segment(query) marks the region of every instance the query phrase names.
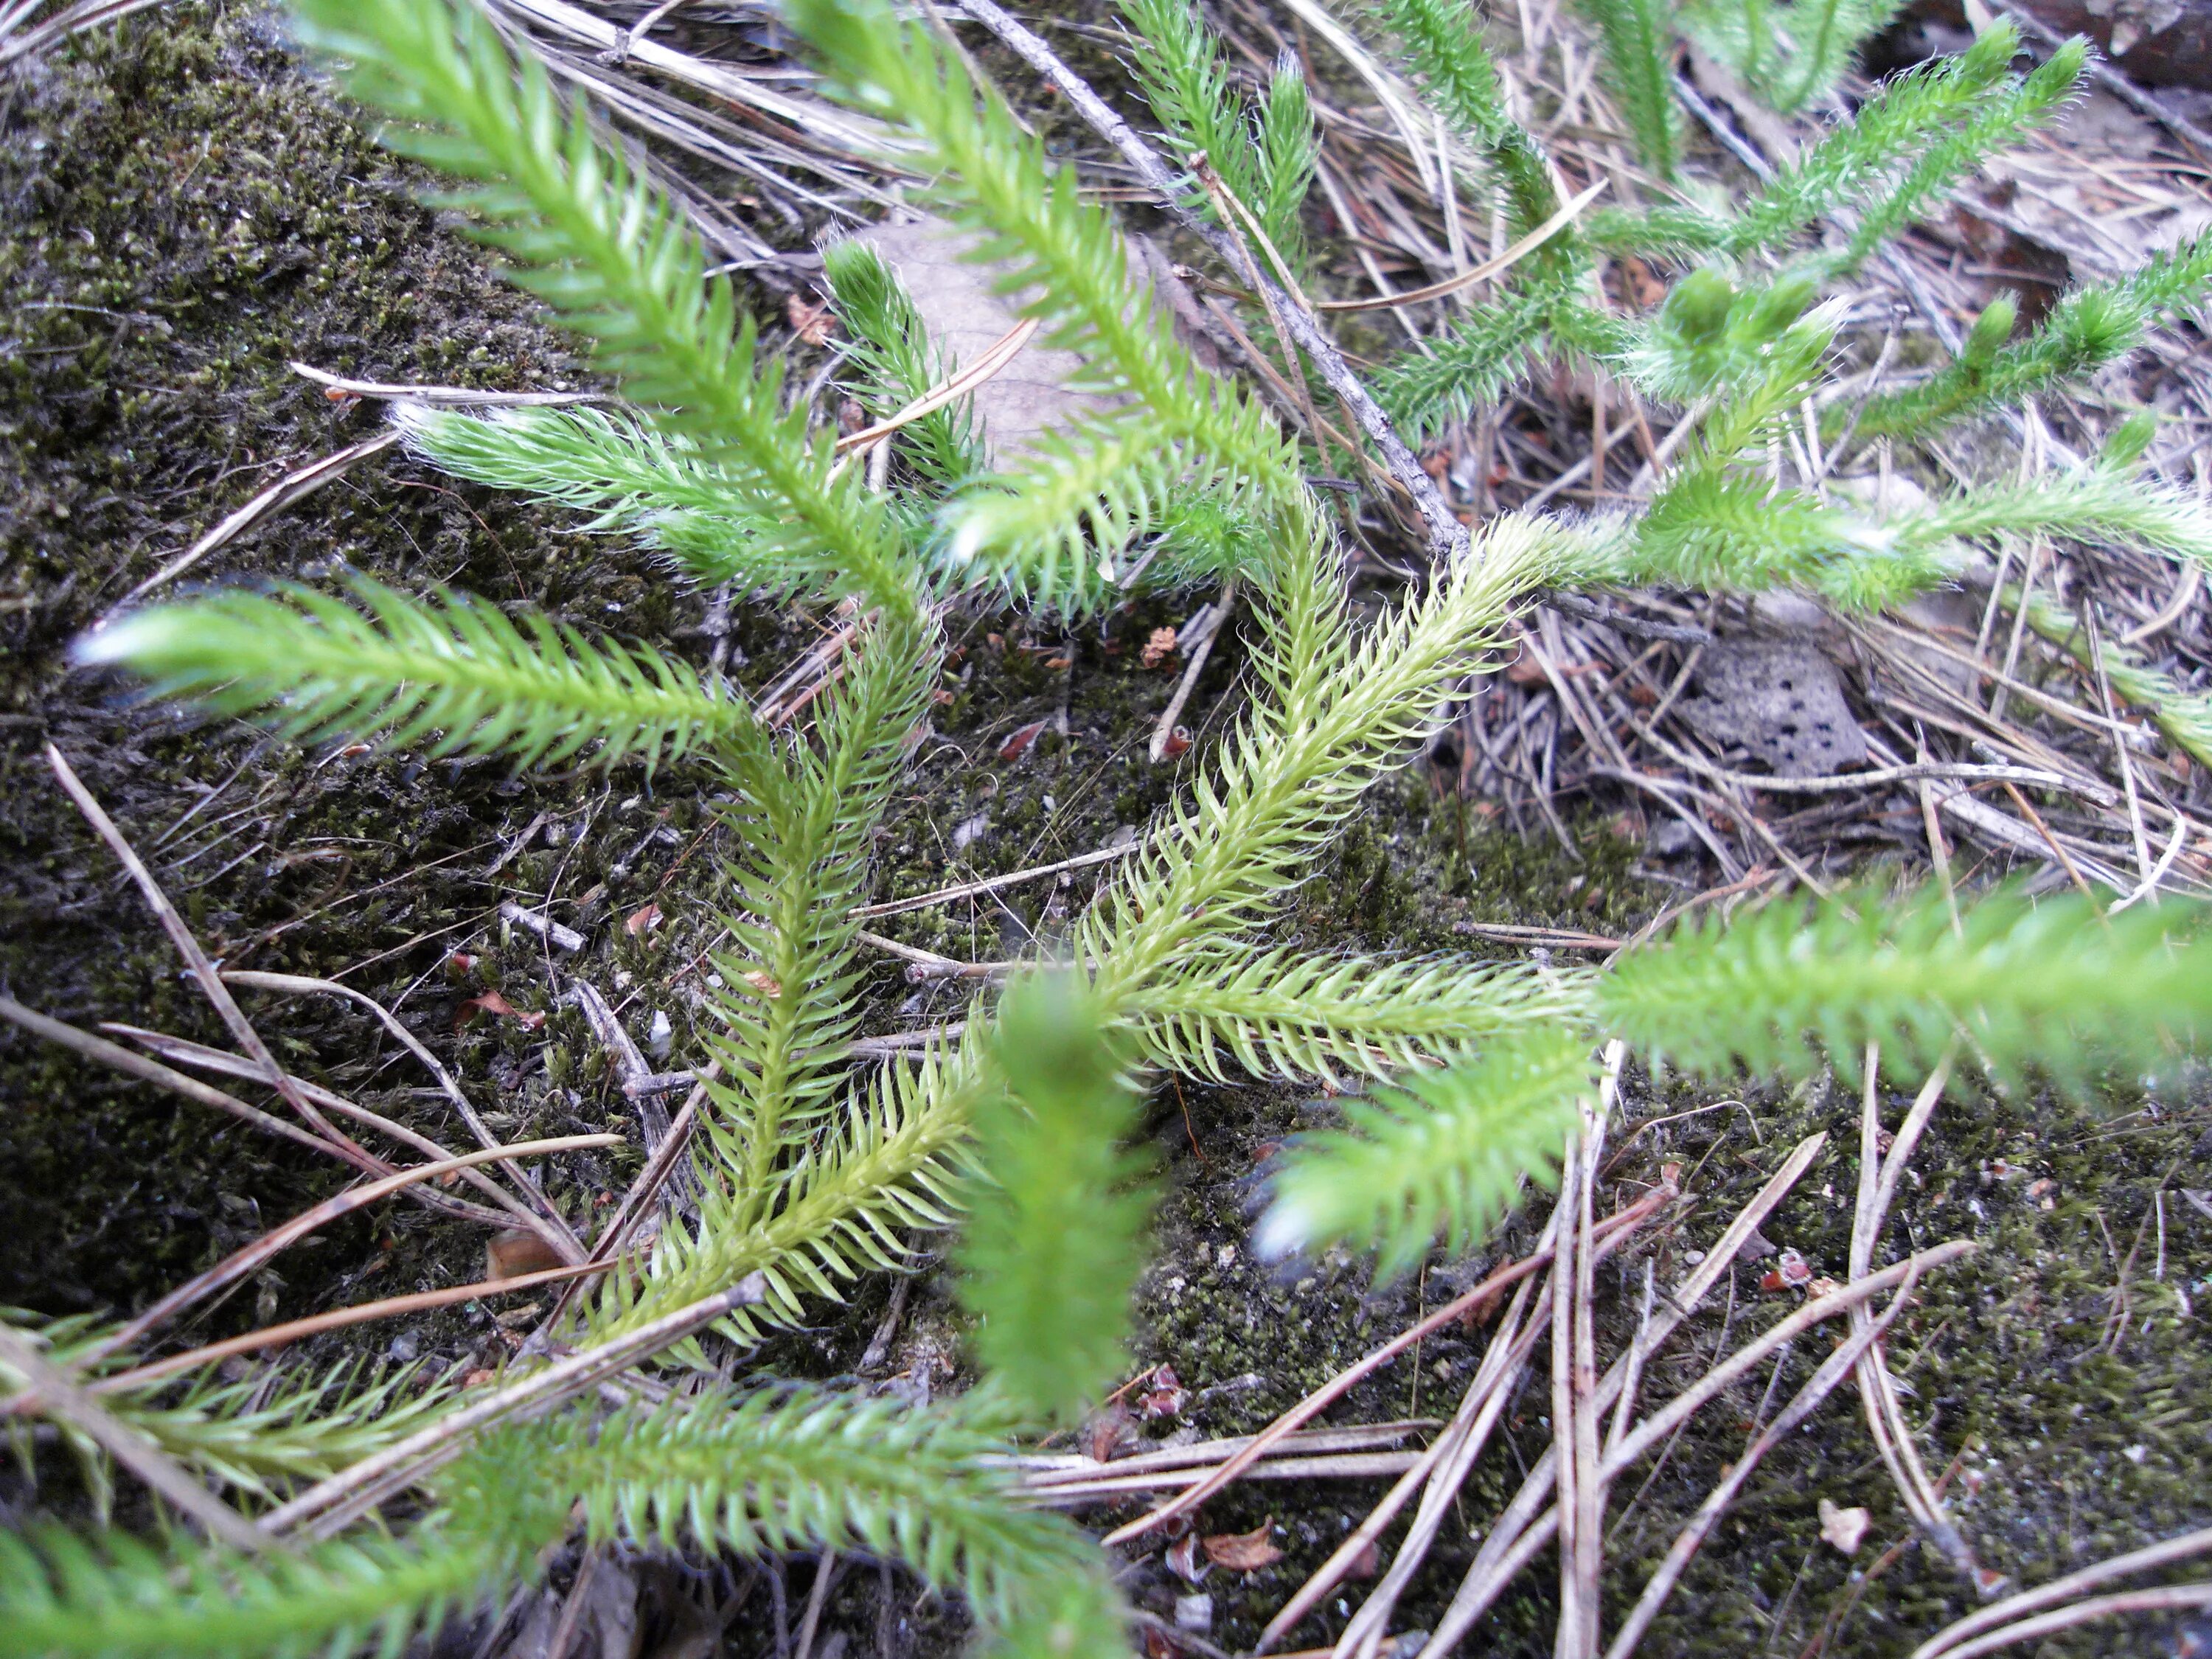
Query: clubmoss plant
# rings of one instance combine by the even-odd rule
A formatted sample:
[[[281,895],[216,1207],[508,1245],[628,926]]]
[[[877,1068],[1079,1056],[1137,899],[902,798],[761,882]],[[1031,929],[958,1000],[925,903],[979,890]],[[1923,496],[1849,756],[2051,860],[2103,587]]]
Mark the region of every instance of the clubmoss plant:
[[[448,0],[295,0],[301,28],[400,150],[461,181],[452,198],[623,390],[618,410],[398,410],[416,451],[456,474],[562,503],[666,555],[672,579],[848,608],[854,633],[844,670],[795,727],[769,724],[722,681],[675,658],[447,593],[228,592],[128,615],[84,641],[80,659],[295,735],[506,756],[522,766],[710,763],[725,781],[723,908],[708,1102],[690,1151],[696,1214],[665,1216],[648,1258],[580,1300],[563,1343],[690,1383],[657,1406],[579,1394],[494,1419],[459,1396],[343,1375],[268,1403],[189,1384],[112,1392],[112,1414],[270,1522],[268,1553],[48,1532],[0,1540],[0,1653],[246,1653],[399,1646],[453,1611],[531,1576],[564,1537],[728,1551],[859,1547],[899,1558],[1021,1652],[1110,1653],[1122,1639],[1103,1562],[1071,1525],[1026,1506],[993,1450],[1098,1396],[1115,1362],[1145,1215],[1140,1179],[1120,1146],[1147,1082],[1165,1071],[1396,1080],[1283,1160],[1261,1238],[1278,1253],[1345,1242],[1402,1271],[1442,1239],[1466,1245],[1550,1164],[1609,1037],[1702,1070],[1850,1066],[1869,1040],[1899,1058],[1959,1048],[2001,1076],[2156,1062],[2212,1021],[2212,963],[2179,911],[1990,900],[1965,913],[1868,893],[1674,933],[1604,973],[1454,959],[1368,963],[1268,944],[1269,922],[1373,787],[1427,739],[1450,692],[1540,591],[1653,581],[1738,590],[1791,584],[1869,606],[1950,579],[1973,539],[2033,532],[2122,538],[2205,560],[2212,533],[2195,504],[2136,480],[2118,458],[2042,483],[1971,490],[1887,519],[1774,477],[1767,459],[1833,380],[1837,315],[1818,295],[1995,148],[2062,109],[2081,70],[2077,48],[2018,78],[2002,25],[1961,58],[1893,81],[1786,174],[1733,210],[1686,202],[1605,213],[1558,237],[1423,358],[1387,370],[1386,397],[1408,427],[1429,430],[1485,401],[1540,351],[1584,356],[1700,415],[1644,512],[1590,521],[1497,517],[1371,625],[1355,625],[1342,556],[1295,442],[1247,389],[1200,368],[1133,281],[1113,222],[933,38],[878,0],[793,0],[788,15],[839,94],[902,130],[906,160],[1051,342],[1081,353],[1102,412],[994,471],[959,403],[901,426],[888,489],[800,404],[681,218],[473,8]],[[855,903],[942,656],[941,616],[979,597],[1078,617],[1116,607],[1140,584],[1234,575],[1254,598],[1253,696],[1211,764],[1071,932],[1066,957],[975,1003],[963,1036],[914,1056],[859,1066]],[[975,1215],[960,1260],[987,1381],[963,1401],[914,1409],[787,1382],[736,1389],[701,1377],[869,1272],[908,1266],[915,1233],[952,1225]],[[1201,155],[1292,266],[1313,138],[1301,87],[1279,71],[1255,112],[1236,95],[1198,14],[1178,0],[1133,0],[1139,81],[1186,165]],[[2017,348],[1980,328],[1959,363],[1862,414],[1900,438],[2085,372],[2212,278],[2201,246],[2118,285],[2073,296]],[[1539,224],[1558,204],[1541,146],[1508,116],[1474,21],[1442,0],[1392,0],[1384,15],[1443,114],[1489,159],[1514,222]],[[828,268],[849,332],[848,389],[878,416],[894,416],[952,368],[882,261],[847,249]],[[1664,13],[1638,0],[1593,3],[1621,103],[1662,175],[1680,147]],[[416,1449],[416,1518],[391,1534],[271,1498],[338,1462]],[[1870,9],[1761,9],[1741,51],[1787,55],[1803,87],[1826,86]],[[1648,318],[1613,315],[1594,287],[1597,253],[1702,260]],[[21,1323],[52,1363],[95,1377],[125,1364],[90,1327]],[[1797,248],[1816,218],[1856,217],[1844,246]],[[503,1389],[562,1375],[519,1358]]]

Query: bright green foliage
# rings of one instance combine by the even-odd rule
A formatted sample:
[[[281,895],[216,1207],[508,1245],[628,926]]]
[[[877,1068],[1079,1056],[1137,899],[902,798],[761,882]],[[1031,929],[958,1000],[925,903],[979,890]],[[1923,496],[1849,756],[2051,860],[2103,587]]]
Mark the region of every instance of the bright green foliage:
[[[1142,1024],[1149,1053],[1174,1070],[1226,1082],[1239,1069],[1249,1075],[1338,1082],[1343,1074],[1387,1074],[1417,1066],[1425,1057],[1455,1057],[1493,1039],[1556,1023],[1580,1009],[1580,994],[1570,977],[1476,964],[1453,957],[1390,962],[1229,948],[1196,957],[1170,981],[1138,991],[1128,1011]]]
[[[727,581],[787,592],[802,582],[805,569],[773,554],[775,532],[749,509],[743,489],[690,440],[633,416],[588,409],[520,408],[479,415],[416,404],[399,404],[393,414],[412,451],[449,473],[500,489],[525,492],[592,515],[586,528],[623,532],[667,554],[681,575],[706,586]]]
[[[1039,592],[1097,598],[1118,581],[1117,557],[1138,530],[1155,524],[1175,484],[1211,487],[1259,509],[1301,488],[1295,452],[1262,406],[1225,382],[1200,374],[1159,308],[1133,289],[1122,242],[1104,212],[1080,198],[1072,170],[1047,170],[1039,143],[1021,133],[996,92],[975,88],[963,68],[938,52],[927,33],[898,19],[878,0],[795,0],[792,18],[855,101],[911,131],[944,179],[936,194],[945,212],[981,235],[974,257],[1002,264],[1001,290],[1024,294],[1024,313],[1043,319],[1047,342],[1085,354],[1097,391],[1133,399],[1127,413],[1090,417],[1073,432],[1051,434],[1003,493],[971,495],[947,509],[955,566],[979,565],[978,574],[1002,575],[1010,562],[1031,571]]]
[[[832,287],[840,320],[850,340],[847,385],[873,417],[887,418],[951,375],[956,368],[930,345],[924,324],[906,290],[880,255],[863,243],[848,240],[833,243],[823,251],[824,271]],[[896,439],[918,473],[939,490],[951,491],[988,470],[981,443],[973,428],[970,399],[963,398],[912,421]]]
[[[1775,110],[1790,113],[1831,93],[1861,43],[1888,25],[1899,10],[1899,0],[1797,0],[1787,5],[1774,0],[1692,0],[1681,15],[1683,27],[1716,57],[1735,67],[1741,79]]]
[[[1601,1027],[1685,1068],[1711,1073],[1739,1061],[1754,1070],[1802,1076],[1825,1063],[1851,1073],[1869,1041],[1881,1043],[1886,1066],[1927,1068],[1957,1040],[1965,1057],[2008,1079],[2033,1066],[2077,1084],[2093,1061],[2146,1067],[2212,1028],[2212,940],[2177,938],[2178,913],[2142,906],[2105,918],[2071,896],[2034,903],[2002,893],[1965,908],[1957,931],[1942,900],[1924,896],[1898,902],[1864,891],[1817,903],[1783,901],[1723,926],[1697,923],[1620,960],[1599,983],[1595,1012]]]
[[[600,359],[636,399],[659,404],[731,473],[733,496],[758,526],[773,527],[775,555],[806,566],[821,581],[908,612],[918,605],[911,584],[890,562],[890,528],[879,499],[868,495],[850,470],[833,478],[829,442],[806,437],[805,408],[783,409],[780,371],[761,363],[750,321],[738,327],[727,279],[705,280],[702,250],[678,210],[593,137],[582,108],[564,112],[538,58],[519,64],[483,12],[439,0],[298,0],[295,9],[309,42],[348,63],[348,89],[396,118],[381,136],[386,145],[477,185],[454,199],[482,220],[481,235],[510,256],[514,278],[597,343]]]
[[[1315,139],[1303,76],[1295,64],[1277,70],[1257,115],[1231,87],[1218,42],[1189,0],[1125,0],[1132,69],[1150,106],[1187,166],[1204,156],[1228,191],[1257,218],[1273,247],[1297,270],[1303,270],[1306,252],[1299,216],[1312,175]],[[1188,203],[1221,221],[1206,191],[1193,185]],[[1224,226],[1242,238],[1249,229],[1231,215]]]
[[[786,1385],[738,1395],[720,1388],[672,1400],[657,1411],[616,1413],[588,1434],[573,1415],[501,1433],[442,1480],[442,1494],[456,1510],[524,1538],[562,1534],[572,1504],[580,1505],[592,1540],[753,1555],[801,1549],[861,1549],[904,1562],[936,1589],[961,1592],[981,1620],[995,1625],[1049,1594],[1060,1578],[1094,1571],[1095,1554],[1081,1534],[1059,1516],[1018,1506],[1012,1480],[986,1461],[1006,1448],[957,1405],[911,1410],[891,1401]]]
[[[2140,270],[2112,283],[2080,288],[2062,298],[2028,338],[2008,343],[2014,309],[2008,300],[1999,300],[1983,313],[1956,359],[1917,386],[1871,399],[1857,415],[1857,430],[1869,436],[1917,436],[1971,413],[2019,401],[2086,376],[2138,345],[2147,326],[2161,314],[2196,306],[2212,290],[2212,234],[2206,234],[2172,253],[2157,254]]]
[[[350,60],[347,85],[394,118],[393,144],[471,182],[459,202],[644,409],[400,413],[416,450],[462,476],[550,499],[667,553],[679,577],[848,606],[849,648],[799,719],[770,728],[720,685],[666,658],[455,597],[234,593],[121,618],[80,651],[222,712],[259,714],[291,733],[610,766],[698,756],[721,769],[723,932],[688,1210],[664,1212],[645,1261],[604,1280],[561,1340],[589,1346],[760,1273],[767,1294],[717,1333],[740,1349],[838,1299],[861,1273],[912,1266],[916,1236],[972,1220],[962,1255],[989,1384],[957,1410],[911,1413],[814,1390],[675,1392],[661,1411],[597,1400],[478,1438],[458,1463],[416,1480],[428,1505],[413,1533],[255,1563],[204,1551],[0,1539],[0,1651],[283,1653],[380,1637],[389,1651],[479,1594],[526,1580],[579,1504],[593,1540],[709,1549],[855,1548],[899,1558],[970,1601],[1010,1651],[1081,1659],[1119,1650],[1121,1609],[1079,1534],[1013,1503],[989,1424],[1075,1413],[1118,1364],[1146,1208],[1125,1142],[1150,1066],[1208,1077],[1394,1078],[1285,1160],[1264,1236],[1276,1251],[1348,1243],[1401,1272],[1440,1237],[1470,1249],[1526,1178],[1550,1170],[1597,1042],[1614,1034],[1695,1067],[1849,1066],[1870,1038],[1901,1062],[1962,1044],[2001,1075],[2154,1061],[2205,1025],[2212,976],[2166,913],[2000,899],[1966,912],[1863,896],[1686,929],[1602,970],[1318,957],[1276,947],[1267,932],[1369,789],[1415,752],[1534,592],[1631,580],[1733,589],[1799,584],[1846,604],[1881,605],[1959,572],[1967,541],[2040,533],[2124,539],[2212,561],[2212,526],[2193,502],[2125,477],[2145,434],[2130,426],[2100,465],[2029,483],[1978,488],[1884,522],[1781,478],[1775,461],[1828,382],[1835,318],[1816,286],[1936,203],[1965,170],[2063,105],[2079,54],[2014,81],[2002,29],[1957,62],[1897,79],[1739,213],[1678,203],[1555,236],[1434,349],[1382,376],[1389,404],[1422,430],[1471,410],[1543,353],[1590,360],[1695,422],[1640,517],[1492,519],[1414,594],[1359,623],[1294,442],[1236,385],[1200,373],[1131,272],[1114,224],[928,34],[875,0],[796,0],[792,16],[842,88],[917,141],[902,157],[1108,401],[999,476],[956,405],[902,430],[890,489],[836,456],[681,222],[471,7],[439,0],[296,0],[308,36]],[[935,617],[968,586],[1066,615],[1117,605],[1141,562],[1154,581],[1237,572],[1252,605],[1247,704],[1211,763],[1072,931],[1068,969],[975,1001],[961,1038],[860,1073],[850,1062],[862,1006],[854,909],[945,649]],[[441,1392],[401,1407],[395,1382],[341,1376],[289,1385],[259,1407],[228,1385],[167,1385],[112,1404],[182,1461],[259,1498],[448,1409]],[[1187,0],[1132,0],[1154,112],[1188,153],[1202,149],[1290,257],[1313,161],[1311,109],[1285,69],[1249,105]],[[2108,359],[2152,316],[2193,301],[2212,264],[2200,245],[2106,292],[2075,296],[2037,341],[2008,345],[2002,312],[1975,331],[1972,387],[1921,387],[1940,419]],[[1439,106],[1486,155],[1516,227],[1554,211],[1547,160],[1504,110],[1495,70],[1455,0],[1389,0],[1387,15]],[[850,247],[827,257],[851,347],[846,383],[879,416],[906,404],[951,369],[881,259]],[[1677,155],[1668,15],[1655,0],[1592,0],[1615,91],[1659,172]],[[1803,98],[1825,83],[1881,0],[1804,0],[1747,13],[1747,34]],[[1594,282],[1590,246],[1703,260],[1653,316],[1615,316]],[[1842,256],[1767,270],[1815,218],[1854,207],[1861,225]],[[696,1337],[639,1363],[704,1371],[731,1352]]]
[[[103,1396],[104,1407],[189,1469],[252,1499],[270,1498],[276,1482],[323,1477],[412,1431],[450,1405],[453,1389],[446,1379],[426,1379],[419,1367],[379,1368],[349,1361],[319,1372],[307,1368],[272,1381],[257,1376],[228,1382],[211,1374],[184,1382],[165,1382]],[[128,1356],[95,1357],[112,1336],[114,1327],[82,1316],[46,1322],[20,1310],[0,1310],[0,1316],[53,1364],[96,1377],[128,1369]],[[76,1461],[96,1512],[105,1520],[112,1505],[112,1468],[106,1453],[66,1420],[53,1426]],[[18,1464],[34,1467],[29,1416],[2,1413]],[[24,1379],[0,1359],[0,1406],[22,1393]]]
[[[1346,1103],[1347,1129],[1301,1137],[1285,1153],[1273,1184],[1273,1200],[1255,1235],[1255,1249],[1271,1257],[1340,1243],[1375,1251],[1378,1278],[1392,1278],[1419,1263],[1440,1237],[1455,1253],[1472,1249],[1516,1199],[1522,1178],[1548,1179],[1575,1116],[1577,1097],[1594,1085],[1595,1072],[1586,1039],[1568,1030],[1531,1033],[1492,1045],[1479,1057],[1437,1071],[1409,1073],[1402,1087],[1379,1090],[1372,1100]]]
[[[2148,711],[2154,722],[2167,739],[2203,764],[2212,765],[2212,693],[2186,691],[2166,673],[2150,666],[2120,641],[2107,637],[2094,643],[2080,620],[2039,589],[2023,596],[2017,588],[2007,588],[2002,597],[2007,606],[2025,611],[2027,625],[2043,638],[2063,647],[2080,664],[2094,672],[2100,663],[2116,695]]]
[[[1673,20],[1667,0],[1577,0],[1577,9],[1595,26],[1602,57],[1602,76],[1626,119],[1641,159],[1663,180],[1674,179],[1681,153],[1683,114],[1673,90]]]
[[[234,1659],[247,1654],[282,1659],[352,1652],[368,1644],[395,1659],[414,1636],[428,1632],[528,1565],[526,1557],[507,1556],[477,1538],[446,1536],[427,1527],[401,1542],[372,1537],[252,1558],[180,1540],[161,1552],[119,1531],[106,1534],[98,1553],[72,1534],[54,1528],[26,1534],[0,1531],[0,1655],[33,1659]]]
[[[1042,1420],[1072,1424],[1105,1394],[1125,1365],[1132,1291],[1143,1263],[1143,1240],[1153,1196],[1139,1181],[1145,1165],[1121,1144],[1135,1127],[1139,1103],[1103,1009],[1072,974],[1047,972],[1015,984],[1000,1002],[991,1050],[992,1077],[974,1112],[981,1177],[973,1190],[961,1257],[963,1301],[979,1320],[974,1346],[1002,1394]]]
[[[2087,44],[2077,39],[2064,45],[2023,79],[1999,83],[1963,118],[1942,130],[1887,191],[1869,201],[1850,246],[1847,264],[1854,266],[1936,206],[1992,153],[2021,142],[2029,132],[2057,118],[2074,98],[2087,64]]]
[[[300,586],[280,587],[278,598],[233,591],[193,604],[133,613],[79,643],[80,664],[129,663],[162,697],[189,695],[222,714],[264,713],[278,729],[300,740],[375,738],[393,747],[428,740],[431,754],[505,752],[527,765],[558,765],[596,744],[595,763],[608,765],[633,756],[653,764],[713,744],[748,744],[757,727],[750,709],[681,664],[645,647],[591,641],[573,628],[531,614],[519,625],[488,605],[452,594],[426,605],[360,577],[351,585],[359,609]]]

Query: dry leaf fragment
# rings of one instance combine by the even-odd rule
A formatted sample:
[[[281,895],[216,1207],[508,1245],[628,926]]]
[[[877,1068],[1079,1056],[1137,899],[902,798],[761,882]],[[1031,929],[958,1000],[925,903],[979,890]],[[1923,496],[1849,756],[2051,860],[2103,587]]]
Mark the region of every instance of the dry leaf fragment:
[[[657,902],[649,902],[626,918],[624,925],[626,934],[634,938],[657,927],[662,920],[662,911]]]
[[[1188,1403],[1188,1395],[1171,1366],[1163,1364],[1157,1367],[1147,1380],[1139,1399],[1139,1414],[1143,1420],[1150,1421],[1179,1415]]]
[[[495,989],[462,1002],[456,1018],[455,1027],[457,1030],[468,1024],[478,1012],[516,1020],[527,1030],[535,1030],[544,1024],[547,1016],[543,1012],[527,1012],[516,1009]]]
[[[1141,653],[1142,665],[1148,670],[1158,668],[1165,660],[1176,654],[1178,647],[1178,633],[1174,628],[1160,627],[1152,630]]]
[[[1802,1254],[1793,1248],[1785,1247],[1780,1252],[1776,1266],[1763,1276],[1760,1281],[1760,1289],[1770,1291],[1803,1287],[1814,1277],[1811,1265]]]
[[[1870,1524],[1869,1512],[1863,1507],[1839,1508],[1824,1496],[1818,1504],[1820,1537],[1846,1556],[1856,1554]]]
[[[1164,1553],[1164,1559],[1168,1569],[1186,1583],[1194,1586],[1201,1583],[1212,1569],[1211,1565],[1200,1563],[1196,1558],[1200,1540],[1194,1531],[1186,1534],[1170,1545]],[[1206,1542],[1208,1556],[1212,1553],[1209,1539]]]
[[[820,346],[827,343],[836,326],[836,319],[827,300],[810,305],[798,293],[793,293],[787,300],[787,319],[800,339],[809,345]]]
[[[486,1243],[486,1279],[492,1280],[503,1280],[561,1267],[562,1260],[544,1240],[533,1232],[520,1229],[501,1231]]]
[[[998,751],[1000,760],[1009,763],[1018,760],[1028,750],[1050,722],[1044,718],[1025,724],[1012,732]]]
[[[1272,1515],[1249,1534],[1207,1535],[1201,1541],[1206,1558],[1216,1565],[1232,1571],[1249,1572],[1267,1567],[1281,1559],[1284,1553],[1268,1540],[1273,1523]]]
[[[782,988],[779,981],[764,970],[753,970],[741,975],[743,981],[764,997],[773,999],[781,996]]]

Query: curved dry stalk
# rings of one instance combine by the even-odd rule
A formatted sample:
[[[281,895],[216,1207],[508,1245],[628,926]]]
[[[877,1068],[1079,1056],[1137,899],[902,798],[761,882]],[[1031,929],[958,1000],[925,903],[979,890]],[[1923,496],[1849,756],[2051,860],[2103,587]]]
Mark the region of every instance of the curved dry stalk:
[[[394,1015],[374,999],[351,987],[327,980],[301,975],[224,969],[220,976],[228,983],[287,994],[330,994],[346,999],[367,1009],[430,1073],[480,1146],[495,1148],[501,1143],[477,1113],[449,1070]],[[586,1256],[582,1243],[521,1165],[503,1159],[499,1167],[513,1180],[539,1215],[532,1226],[570,1266],[580,1263]]]
[[[2113,1578],[2157,1569],[2194,1556],[2212,1554],[2212,1527],[2176,1536],[2111,1559],[2017,1594],[1960,1619],[1916,1649],[1910,1659],[1943,1659],[1957,1651],[1960,1644],[2063,1601]]]
[[[2002,1627],[1962,1644],[1942,1650],[1953,1659],[1968,1659],[2100,1619],[2128,1613],[2163,1612],[2197,1607],[2212,1607],[2212,1582],[2127,1591],[2089,1599]]]
[[[606,1272],[614,1264],[594,1262],[380,1299],[258,1329],[103,1378],[88,1389],[94,1395],[122,1392],[237,1354],[282,1346],[325,1332],[490,1296],[501,1295]]]
[[[1857,1369],[1909,1302],[1914,1281],[1909,1276],[1880,1317],[1870,1319],[1820,1366],[1811,1378],[1735,1461],[1677,1537],[1606,1652],[1606,1659],[1628,1659],[1715,1525],[1739,1495],[1765,1456],[1801,1425],[1849,1372]]]
[[[416,1166],[340,1194],[284,1223],[166,1295],[126,1325],[94,1346],[88,1357],[94,1359],[134,1345],[180,1311],[251,1272],[301,1238],[343,1216],[416,1183],[491,1161],[623,1145],[621,1136],[598,1133],[554,1138],[477,1151],[435,1164]]]
[[[305,1097],[242,1013],[214,966],[141,860],[55,744],[47,743],[44,755],[66,793],[97,834],[122,864],[242,1051],[262,1067],[264,1079],[304,1121],[358,1167],[371,1174],[389,1175],[392,1169],[331,1125]]]
[[[0,1017],[57,1044],[199,1103],[221,1110],[258,1129],[357,1168],[334,1144],[182,1073],[25,1006],[0,994]],[[501,1230],[508,1225],[510,1218],[495,1211],[441,1194],[410,1189],[411,1198],[451,1216]],[[399,1127],[358,1108],[362,1120],[408,1139]],[[222,1059],[247,1068],[250,1063],[225,1054]],[[248,1069],[239,1073],[259,1078],[258,1071]],[[161,1038],[163,1042],[182,1042],[179,1039]],[[452,1156],[440,1148],[437,1156]]]
[[[242,1057],[170,1034],[118,1022],[103,1022],[102,1030],[132,1039],[161,1057],[221,1074],[258,1081],[259,1070]],[[447,1160],[458,1155],[449,1147],[406,1125],[373,1111],[319,1085],[295,1074],[295,1080],[311,1101],[325,1109],[374,1129],[434,1160]],[[507,1210],[518,1225],[540,1231],[544,1224],[526,1204],[478,1169],[462,1170],[461,1178]],[[327,1145],[273,1118],[262,1126],[329,1152]],[[505,1219],[478,1212],[489,1224],[505,1226]],[[419,1199],[427,1196],[410,1188],[408,1196]]]
[[[458,1455],[477,1432],[526,1410],[550,1408],[745,1306],[766,1300],[766,1278],[757,1270],[738,1284],[694,1302],[615,1340],[568,1357],[446,1418],[333,1475],[263,1517],[267,1529],[279,1535],[301,1530],[319,1539],[332,1536],[390,1495]]]

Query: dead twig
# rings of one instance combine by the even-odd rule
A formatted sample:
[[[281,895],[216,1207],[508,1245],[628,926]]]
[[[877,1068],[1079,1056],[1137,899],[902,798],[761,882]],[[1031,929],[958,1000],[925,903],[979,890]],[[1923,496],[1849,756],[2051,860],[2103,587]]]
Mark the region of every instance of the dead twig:
[[[0,1362],[23,1376],[27,1389],[8,1403],[11,1410],[37,1409],[70,1423],[185,1516],[198,1522],[210,1536],[235,1548],[262,1554],[278,1547],[278,1541],[269,1531],[218,1500],[143,1433],[116,1419],[87,1392],[46,1358],[27,1336],[0,1322]]]

